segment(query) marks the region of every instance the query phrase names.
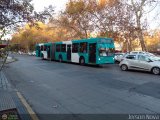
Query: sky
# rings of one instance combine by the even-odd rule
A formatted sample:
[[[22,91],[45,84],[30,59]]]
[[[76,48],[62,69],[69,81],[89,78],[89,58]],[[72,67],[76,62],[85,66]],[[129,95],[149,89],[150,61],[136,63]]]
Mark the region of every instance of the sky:
[[[32,0],[32,4],[33,4],[36,11],[38,12],[43,11],[44,7],[49,7],[47,6],[51,5],[55,7],[55,11],[57,14],[60,10],[64,10],[65,6],[68,1],[69,0]]]
[[[65,9],[65,7],[66,3],[70,0],[32,0],[32,4],[33,4],[36,11],[38,12],[43,11],[44,7],[49,7],[47,6],[51,5],[55,7],[55,12],[57,15],[60,11]],[[154,19],[155,15],[153,12],[151,13],[147,15],[146,14],[148,21],[148,22],[150,29],[160,28],[158,27],[160,27],[159,20],[160,19],[158,16],[157,19]],[[157,9],[159,12],[160,7],[158,7]]]

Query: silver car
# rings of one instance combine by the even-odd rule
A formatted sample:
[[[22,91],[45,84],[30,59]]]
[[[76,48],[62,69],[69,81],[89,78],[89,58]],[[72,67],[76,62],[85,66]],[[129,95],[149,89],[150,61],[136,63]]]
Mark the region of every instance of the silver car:
[[[119,65],[121,69],[121,70],[125,71],[129,69],[138,70],[145,71],[149,71],[156,75],[160,74],[160,61],[157,59],[148,55],[136,54],[138,55],[132,54],[128,54],[128,56],[127,54],[120,63]]]

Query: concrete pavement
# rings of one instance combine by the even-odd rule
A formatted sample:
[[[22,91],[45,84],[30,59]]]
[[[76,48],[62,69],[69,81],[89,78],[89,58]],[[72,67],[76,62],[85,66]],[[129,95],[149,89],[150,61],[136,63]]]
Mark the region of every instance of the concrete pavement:
[[[8,81],[3,71],[0,71],[0,120],[3,119],[12,120],[10,119],[15,120],[31,120],[30,115],[29,117],[28,113],[18,97],[16,93],[16,91]],[[10,62],[12,61],[13,63],[13,60],[7,60]]]
[[[11,90],[10,85],[8,82],[8,81],[5,76],[3,72],[1,70],[0,75],[0,111],[1,111],[9,109],[15,109],[16,108],[16,104],[15,106],[13,99],[11,98],[10,91]]]
[[[159,113],[160,109],[160,96],[159,92],[160,88],[160,76],[156,76],[146,72],[126,71],[128,72],[121,71],[117,65],[106,65],[102,68],[93,67],[87,66],[82,66],[74,64],[54,62],[52,61],[44,61],[38,58],[31,56],[20,56],[15,56],[20,60],[11,64],[5,69],[7,76],[11,83],[16,89],[22,93],[25,98],[32,107],[35,112],[39,115],[40,119],[45,120],[50,114],[52,119],[53,115],[57,115],[56,118],[65,115],[63,114],[76,115],[81,114],[80,118],[77,119],[83,118],[87,120],[87,116],[83,115],[101,115],[112,114],[116,115],[123,114],[155,114]],[[63,117],[60,119],[64,119]]]

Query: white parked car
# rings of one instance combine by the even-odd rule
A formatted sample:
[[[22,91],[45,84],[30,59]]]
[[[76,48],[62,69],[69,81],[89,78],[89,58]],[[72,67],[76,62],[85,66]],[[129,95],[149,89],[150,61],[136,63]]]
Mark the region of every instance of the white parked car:
[[[31,56],[33,54],[31,52],[27,52],[29,53],[27,54]]]
[[[148,55],[138,54],[137,55],[133,54],[128,54],[128,56],[127,54],[120,63],[119,65],[121,69],[121,70],[125,71],[129,69],[138,70],[144,71],[148,71],[152,72],[152,73],[157,75],[160,74],[160,61],[155,58]]]
[[[128,55],[130,54],[139,55],[147,55],[151,57],[153,57],[153,59],[160,60],[160,57],[157,56],[151,53],[142,51],[133,51],[125,53],[121,58],[121,62],[123,59],[124,58]]]
[[[22,55],[23,53],[24,52],[18,51],[18,54]]]
[[[155,56],[153,53],[142,51],[131,51],[130,54],[140,54],[144,55]]]
[[[120,62],[122,58],[125,53],[115,53],[115,58],[114,56],[115,62]]]
[[[32,55],[35,56],[36,54],[35,50],[34,52],[33,50]]]
[[[146,54],[146,52],[142,51],[131,51],[130,54]]]

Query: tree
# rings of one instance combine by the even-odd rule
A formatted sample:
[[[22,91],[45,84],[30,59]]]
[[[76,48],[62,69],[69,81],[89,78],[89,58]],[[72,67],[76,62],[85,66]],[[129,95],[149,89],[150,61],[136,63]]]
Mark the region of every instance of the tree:
[[[114,38],[114,40],[120,44],[125,43],[123,44],[127,44],[127,51],[131,51],[132,49],[132,40],[134,40],[135,36],[135,30],[134,23],[133,12],[123,0],[100,0],[98,3],[92,0],[90,0],[90,2],[88,10],[90,14],[91,14],[93,19],[91,19],[91,20],[93,24],[91,25],[95,26],[96,30],[97,30],[101,33],[104,33],[99,35],[101,36]]]
[[[16,23],[17,24],[21,22],[27,21],[31,21],[31,15],[33,11],[33,7],[30,3],[30,1],[18,0],[20,1],[14,0],[0,0],[0,20],[1,18],[0,25],[0,30],[3,30],[4,32],[10,27],[14,27]]]
[[[155,31],[150,31],[145,33],[144,38],[145,43],[148,50],[149,51],[157,51],[158,47],[159,49],[160,41],[160,31],[158,30],[153,30]]]
[[[37,26],[30,27],[27,23],[24,28],[19,29],[17,33],[14,34],[12,38],[11,43],[13,47],[14,48],[18,46],[18,50],[19,49],[23,50],[27,52],[29,51],[33,51],[35,48],[35,44],[40,43],[50,42],[59,41],[63,41],[67,40],[68,36],[67,30],[63,28],[54,27],[49,24],[46,24],[40,22],[36,23],[38,25],[38,29]]]
[[[65,11],[62,12],[58,18],[59,19],[55,19],[51,22],[55,23],[60,26],[63,27],[67,28],[67,29],[72,31],[72,32],[76,38],[88,38],[88,34],[93,30],[93,28],[90,24],[90,19],[91,19],[86,9],[87,9],[87,7],[88,3],[84,0],[71,0],[67,3]]]
[[[146,30],[146,19],[143,18],[146,16],[143,16],[147,14],[146,13],[150,12],[155,9],[158,4],[158,1],[154,0],[127,0],[130,1],[126,3],[131,7],[134,12],[135,22],[136,25],[135,25],[137,33],[141,46],[141,47],[143,51],[147,51],[147,49],[144,41],[143,32],[145,28]]]
[[[19,45],[19,49],[20,48],[28,52],[29,51],[33,51],[35,47],[35,44],[41,42],[45,42],[52,41],[52,37],[50,36],[51,32],[52,31],[48,31],[47,28],[48,28],[47,25],[44,24],[40,22],[36,23],[38,25],[38,29],[37,26],[30,27],[29,23],[28,25],[27,23],[24,28],[19,29],[18,32],[13,35],[11,42],[12,45]]]
[[[17,26],[21,25],[21,23],[26,23],[26,22],[30,23],[30,26],[36,25],[35,22],[35,21],[39,20],[44,21],[49,15],[50,17],[54,10],[52,6],[50,6],[43,11],[39,13],[35,12],[33,7],[31,3],[31,0],[0,0],[0,40],[8,33],[17,28]],[[7,46],[5,51],[6,55],[4,56],[6,56],[2,65],[0,69],[0,71],[1,71],[7,59],[9,47],[9,42],[8,40]]]
[[[50,16],[53,12],[53,8],[51,5],[50,7],[45,9],[44,11],[39,13],[35,12],[33,7],[31,3],[32,0],[0,0],[0,17],[1,21],[0,22],[0,31],[2,31],[2,35],[8,31],[10,31],[17,27],[18,26],[22,24],[20,23],[27,23],[25,22],[32,23],[29,25],[35,25],[34,22],[40,20],[45,20],[47,16]]]

